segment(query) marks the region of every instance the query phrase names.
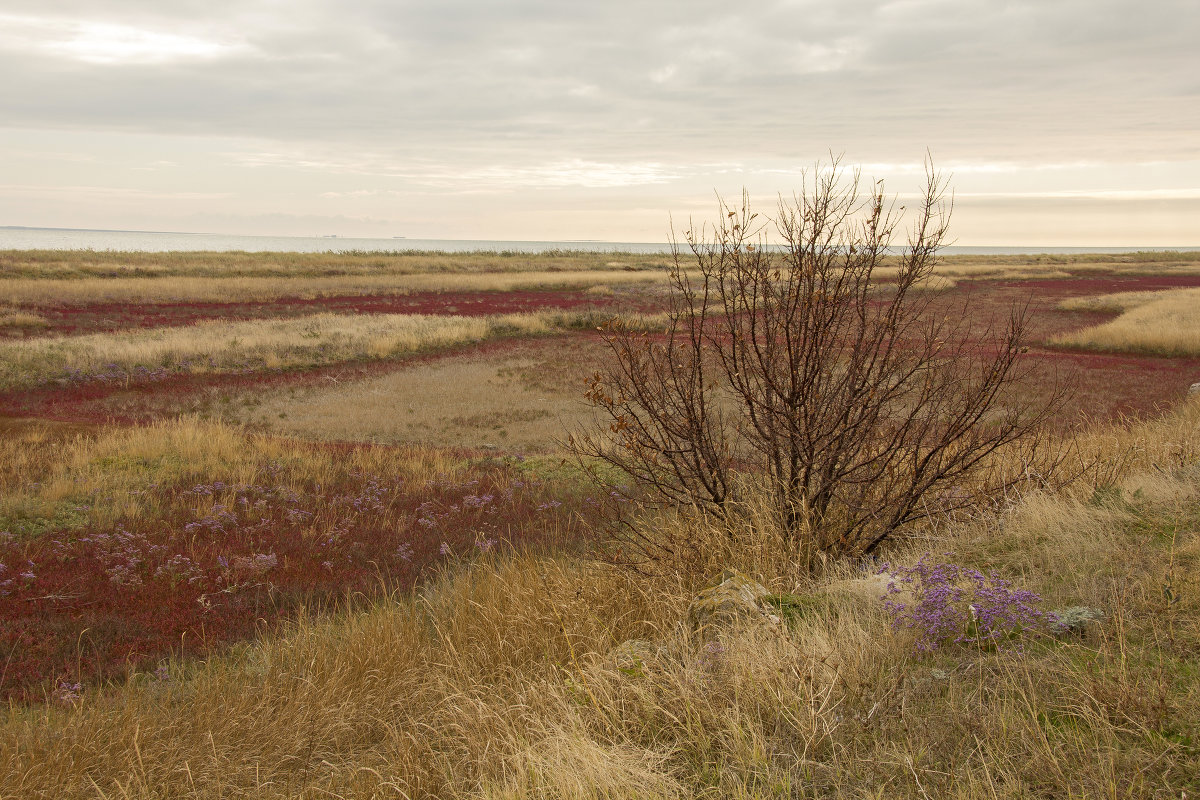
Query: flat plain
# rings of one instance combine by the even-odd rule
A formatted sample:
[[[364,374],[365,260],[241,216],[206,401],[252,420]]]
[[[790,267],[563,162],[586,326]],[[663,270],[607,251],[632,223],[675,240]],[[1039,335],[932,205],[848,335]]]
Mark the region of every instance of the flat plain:
[[[905,648],[868,609],[828,594],[791,635],[822,660],[802,660],[787,643],[731,642],[705,656],[669,633],[694,585],[641,583],[582,557],[622,501],[598,492],[562,447],[570,432],[596,423],[583,390],[607,352],[600,326],[617,316],[653,335],[663,323],[666,257],[624,254],[169,254],[0,252],[0,694],[11,703],[0,736],[0,796],[156,796],[220,796],[194,782],[246,796],[575,796],[566,787],[581,774],[611,795],[682,796],[703,789],[684,776],[703,774],[715,796],[785,796],[799,773],[832,790],[838,780],[883,781],[914,798],[955,768],[982,791],[988,762],[1016,788],[1046,786],[1046,797],[1080,788],[1070,772],[1106,746],[1127,748],[1111,775],[1114,795],[1165,797],[1199,761],[1194,653],[1200,630],[1194,581],[1197,407],[1187,388],[1200,379],[1200,253],[948,258],[927,288],[946,315],[970,301],[969,338],[1004,322],[1013,303],[1028,307],[1034,392],[1070,381],[1074,398],[1058,415],[1091,470],[1070,494],[1032,498],[1002,521],[979,517],[944,535],[962,559],[1029,578],[1051,601],[1108,608],[1114,626],[1075,649],[1048,647],[1025,662],[994,654],[912,668],[924,684],[890,672]],[[788,595],[824,592],[786,565],[750,564]],[[632,639],[664,642],[654,654],[612,662],[613,645]],[[926,734],[900,729],[907,702],[941,718]],[[999,728],[973,723],[953,708],[974,708]],[[969,728],[986,760],[957,744]],[[766,673],[775,669],[794,678],[789,689]],[[829,572],[825,585],[862,577]]]

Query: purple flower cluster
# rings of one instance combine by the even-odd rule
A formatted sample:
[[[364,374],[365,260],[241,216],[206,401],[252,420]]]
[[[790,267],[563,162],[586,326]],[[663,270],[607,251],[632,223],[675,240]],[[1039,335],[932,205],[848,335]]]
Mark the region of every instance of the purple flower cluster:
[[[997,645],[1026,629],[1053,622],[1051,615],[1036,608],[1041,599],[1036,593],[1018,588],[993,572],[986,574],[974,569],[951,563],[929,563],[924,555],[915,565],[894,567],[885,563],[878,574],[887,574],[891,580],[883,599],[885,607],[892,618],[893,628],[913,630],[916,635],[916,650],[925,653],[947,644]],[[911,602],[900,602],[897,598],[906,592],[911,592]]]
[[[313,519],[313,513],[297,506],[301,501],[299,494],[289,487],[252,484],[227,484],[221,480],[206,484],[197,484],[186,493],[201,497],[231,496],[228,503],[215,503],[206,514],[184,525],[184,532],[189,533],[227,534],[235,531],[270,526],[284,520],[292,524],[300,524]]]
[[[147,576],[147,564],[162,558],[167,550],[165,545],[151,542],[144,532],[131,532],[121,525],[117,525],[113,532],[98,531],[76,539],[78,546],[72,547],[65,543],[56,543],[56,550],[64,554],[79,555],[81,548],[92,548],[110,582],[116,585],[131,587],[140,587]],[[156,573],[156,577],[165,577],[170,570],[166,572]]]
[[[225,586],[220,591],[224,593],[232,593],[255,585],[271,571],[277,568],[279,564],[278,556],[273,552],[253,554],[242,556],[236,556],[231,559],[222,556],[217,558],[217,563],[220,569],[217,582]]]
[[[387,512],[390,503],[388,495],[392,492],[392,488],[381,484],[377,478],[369,477],[364,485],[357,493],[341,495],[332,498],[331,504],[343,512],[354,516],[369,515],[381,515]]]
[[[177,553],[159,565],[154,572],[154,578],[167,581],[172,588],[182,583],[196,584],[203,580],[204,572],[192,559],[181,553]]]
[[[70,683],[65,680],[60,680],[54,695],[57,700],[65,704],[73,704],[82,699],[82,687],[80,682]]]
[[[472,494],[463,496],[461,503],[461,507],[465,509],[488,509],[494,513],[495,509],[491,505],[495,499],[493,494],[476,495]]]

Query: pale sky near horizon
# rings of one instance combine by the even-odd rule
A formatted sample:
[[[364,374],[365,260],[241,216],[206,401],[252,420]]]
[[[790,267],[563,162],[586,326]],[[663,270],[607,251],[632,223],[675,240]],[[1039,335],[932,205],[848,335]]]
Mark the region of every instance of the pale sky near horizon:
[[[716,193],[735,198],[745,187],[765,212],[799,185],[801,171],[833,152],[903,197],[919,187],[926,151],[952,178],[956,204],[951,236],[961,245],[1200,246],[1200,3],[1192,0],[781,0],[777,2],[481,0],[0,0],[0,211],[0,225],[270,234],[490,239],[665,241],[670,224],[713,218]]]

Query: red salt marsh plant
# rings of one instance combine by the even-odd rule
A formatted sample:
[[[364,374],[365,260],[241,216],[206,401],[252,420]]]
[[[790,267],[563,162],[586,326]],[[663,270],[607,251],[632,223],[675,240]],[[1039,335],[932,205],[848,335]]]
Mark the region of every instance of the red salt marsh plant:
[[[129,303],[125,302],[85,302],[77,304],[38,305],[38,316],[22,311],[9,312],[14,319],[19,315],[37,318],[37,332],[75,335],[108,331],[187,325],[206,320],[234,320],[292,318],[320,313],[351,314],[414,314],[448,316],[481,316],[549,310],[574,310],[611,304],[619,298],[624,303],[632,290],[618,294],[605,286],[607,295],[574,290],[452,291],[378,295],[341,295],[310,297],[283,297],[267,302],[238,301]],[[5,313],[0,310],[0,335],[4,335],[6,320]],[[29,328],[13,328],[13,335],[24,335]]]
[[[118,676],[171,655],[204,654],[230,641],[247,638],[300,611],[352,605],[394,590],[404,591],[442,567],[507,547],[542,549],[580,546],[587,518],[596,515],[599,503],[537,479],[514,460],[492,459],[439,472],[406,475],[383,469],[387,456],[361,452],[370,448],[308,448],[303,458],[255,458],[253,442],[248,454],[217,478],[161,472],[162,482],[148,472],[140,482],[118,477],[101,490],[102,476],[92,476],[93,495],[75,504],[77,516],[44,518],[37,526],[11,524],[19,518],[0,515],[0,613],[0,696],[36,699],[56,685]],[[124,484],[123,510],[88,507],[98,491],[110,491]],[[53,479],[38,487],[54,495]]]

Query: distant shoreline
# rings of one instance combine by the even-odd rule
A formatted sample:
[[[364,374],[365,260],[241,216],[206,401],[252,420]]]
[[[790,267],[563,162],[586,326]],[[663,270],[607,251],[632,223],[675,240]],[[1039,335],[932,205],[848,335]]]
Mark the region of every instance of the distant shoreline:
[[[437,239],[382,237],[350,237],[315,234],[308,236],[277,236],[132,230],[58,228],[5,225],[0,227],[0,250],[85,250],[147,252],[221,252],[232,251],[255,252],[403,252],[426,251],[449,252],[516,252],[535,253],[559,250],[589,252],[636,253],[670,253],[671,245],[666,242],[621,242],[590,239],[570,240],[523,240]],[[1083,246],[995,245],[949,246],[943,251],[948,255],[1021,255],[1118,254],[1142,252],[1185,252],[1200,251],[1198,244],[1191,246]]]

